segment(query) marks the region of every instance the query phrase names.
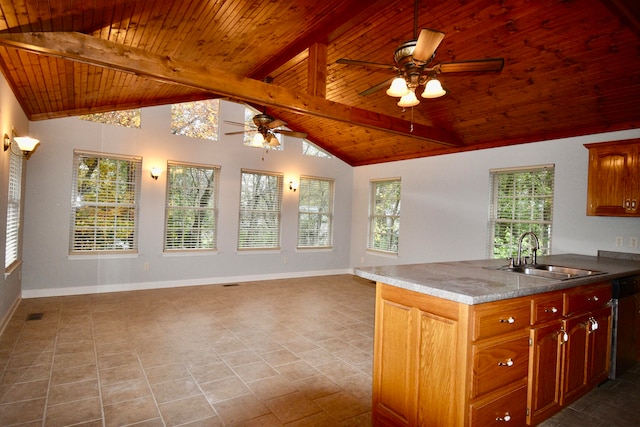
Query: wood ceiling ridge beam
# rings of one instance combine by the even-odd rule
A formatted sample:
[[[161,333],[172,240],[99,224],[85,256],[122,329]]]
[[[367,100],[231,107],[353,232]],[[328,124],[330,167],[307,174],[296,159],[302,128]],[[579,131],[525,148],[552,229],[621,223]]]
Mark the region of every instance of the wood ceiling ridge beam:
[[[458,137],[438,128],[411,123],[405,120],[387,116],[330,101],[320,97],[292,91],[286,88],[218,70],[186,63],[135,48],[129,47],[99,38],[73,32],[49,32],[45,33],[0,33],[0,44],[33,53],[61,58],[77,62],[151,78],[166,83],[172,83],[214,93],[244,102],[254,102],[264,106],[277,107],[299,113],[338,121],[420,139],[447,146],[458,146],[463,145]]]

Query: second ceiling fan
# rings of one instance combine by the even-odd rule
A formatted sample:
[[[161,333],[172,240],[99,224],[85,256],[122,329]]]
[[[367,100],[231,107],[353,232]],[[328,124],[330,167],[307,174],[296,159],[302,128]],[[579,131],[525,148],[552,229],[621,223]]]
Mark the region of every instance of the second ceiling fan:
[[[402,43],[394,52],[394,65],[383,64],[342,58],[336,61],[338,64],[354,65],[392,70],[396,71],[396,77],[392,77],[360,93],[360,95],[369,95],[389,86],[386,92],[389,96],[401,98],[397,104],[401,107],[410,107],[420,104],[415,92],[419,86],[426,86],[421,97],[428,98],[434,98],[442,96],[446,93],[437,79],[437,75],[447,73],[500,72],[504,66],[504,58],[492,58],[451,62],[433,63],[436,51],[445,36],[443,32],[427,28],[422,29],[418,37],[417,30],[418,0],[416,0],[414,10],[414,39]]]

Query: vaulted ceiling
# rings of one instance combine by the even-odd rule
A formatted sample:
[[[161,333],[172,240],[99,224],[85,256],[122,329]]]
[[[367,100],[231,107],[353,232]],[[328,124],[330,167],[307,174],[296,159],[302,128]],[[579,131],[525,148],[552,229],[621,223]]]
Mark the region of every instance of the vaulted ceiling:
[[[36,120],[218,97],[250,103],[287,122],[290,129],[307,133],[313,142],[353,166],[640,127],[640,4],[634,0],[419,0],[384,0],[72,0],[0,0],[0,68],[30,120]],[[392,65],[395,48],[413,38],[420,28],[434,28],[445,33],[432,64],[491,58],[505,58],[503,71],[444,73],[438,76],[448,94],[440,98],[420,100],[420,105],[403,109],[396,105],[398,99],[387,96],[382,84],[396,75],[390,68],[337,63],[340,58]],[[381,89],[365,96],[361,92],[379,84]]]

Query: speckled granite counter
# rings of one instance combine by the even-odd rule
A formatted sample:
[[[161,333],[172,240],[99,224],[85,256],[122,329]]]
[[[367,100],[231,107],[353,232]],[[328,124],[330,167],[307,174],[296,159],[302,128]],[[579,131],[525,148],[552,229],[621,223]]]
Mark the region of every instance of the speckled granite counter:
[[[358,268],[354,270],[355,274],[364,278],[409,290],[471,305],[564,289],[632,275],[640,273],[640,255],[611,252],[602,252],[597,256],[573,255],[554,255],[538,258],[538,264],[550,264],[601,271],[603,274],[563,280],[545,278],[498,270],[507,263],[503,259],[432,263]]]

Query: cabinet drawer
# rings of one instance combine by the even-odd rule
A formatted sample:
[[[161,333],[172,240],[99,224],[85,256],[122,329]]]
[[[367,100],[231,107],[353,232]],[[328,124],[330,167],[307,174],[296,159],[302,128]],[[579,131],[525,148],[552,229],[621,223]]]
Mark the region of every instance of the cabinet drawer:
[[[539,324],[554,320],[560,319],[562,316],[564,311],[563,306],[564,299],[562,293],[557,293],[555,294],[547,295],[540,297],[536,297],[532,300],[531,317],[531,325]]]
[[[502,426],[506,425],[521,426],[525,426],[527,392],[526,385],[522,385],[521,387],[507,394],[498,397],[492,400],[471,404],[471,421],[470,425],[473,427],[496,426]]]
[[[514,301],[503,301],[481,304],[474,307],[472,316],[473,322],[473,340],[475,341],[520,330],[529,326],[531,308],[529,299],[523,299]]]
[[[509,384],[527,377],[528,371],[529,347],[529,337],[527,335],[489,345],[473,345],[473,385],[471,393],[472,398],[479,396]]]
[[[608,283],[574,288],[564,293],[564,313],[565,315],[573,313],[591,311],[604,306],[611,300],[611,285]]]

